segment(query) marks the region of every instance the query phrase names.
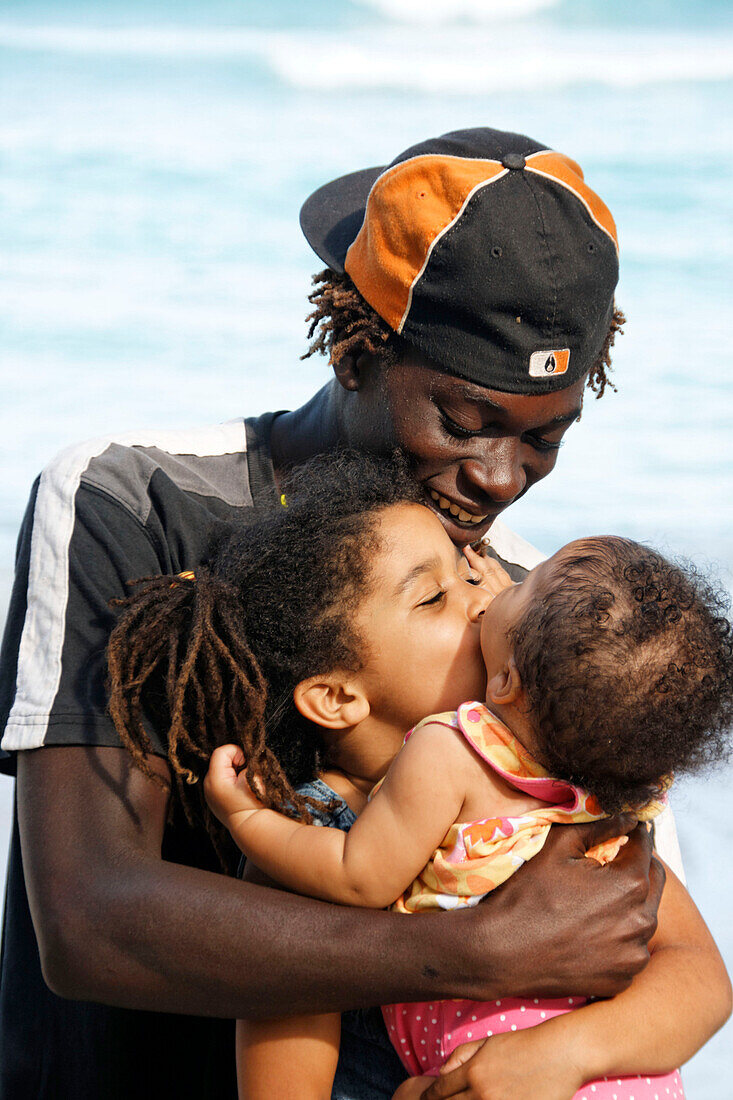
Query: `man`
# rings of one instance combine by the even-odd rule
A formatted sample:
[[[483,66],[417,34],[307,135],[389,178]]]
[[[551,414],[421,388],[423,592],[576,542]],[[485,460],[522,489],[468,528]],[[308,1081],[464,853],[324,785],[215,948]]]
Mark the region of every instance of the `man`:
[[[344,444],[379,451],[403,447],[432,507],[458,546],[488,534],[499,557],[520,572],[530,564],[528,548],[494,521],[501,511],[552,470],[561,438],[580,413],[585,385],[604,391],[612,335],[620,323],[612,302],[617,275],[615,228],[606,207],[585,184],[578,166],[525,137],[480,128],[446,135],[404,152],[388,169],[370,169],[335,181],[312,196],[302,211],[303,231],[328,268],[312,298],[314,350],[329,349],[336,378],[301,409],[193,432],[141,434],[72,447],[46,469],[34,489],[20,538],[16,579],[4,647],[0,705],[7,749],[17,769],[17,819],[10,859],[2,967],[2,1098],[235,1097],[232,1017],[341,1009],[402,1000],[534,992],[612,995],[645,964],[661,888],[661,870],[650,859],[648,839],[635,835],[615,864],[601,871],[581,854],[609,829],[563,830],[539,857],[476,911],[405,923],[397,916],[332,907],[222,877],[203,832],[182,820],[179,806],[132,766],[105,711],[104,648],[112,620],[109,604],[134,577],[193,569],[202,561],[213,529],[249,510],[278,506],[280,474],[309,457]],[[388,1096],[394,1084],[381,1075],[382,1035],[347,1052],[341,1097]],[[152,763],[161,776],[170,776],[163,742]]]

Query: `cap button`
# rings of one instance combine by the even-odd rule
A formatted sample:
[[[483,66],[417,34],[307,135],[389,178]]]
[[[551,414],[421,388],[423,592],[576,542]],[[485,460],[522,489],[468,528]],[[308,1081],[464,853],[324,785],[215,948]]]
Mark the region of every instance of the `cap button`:
[[[518,170],[523,169],[526,165],[526,160],[524,156],[518,153],[510,152],[503,157],[501,162],[505,168],[512,170]]]

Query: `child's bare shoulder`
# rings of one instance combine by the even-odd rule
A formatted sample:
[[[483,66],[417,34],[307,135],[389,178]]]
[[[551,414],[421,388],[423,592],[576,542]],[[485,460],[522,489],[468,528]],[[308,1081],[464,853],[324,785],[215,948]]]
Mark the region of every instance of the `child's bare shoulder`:
[[[455,767],[461,764],[474,767],[477,760],[476,754],[467,741],[456,721],[454,711],[443,714],[431,715],[419,723],[411,732],[400,755],[407,758],[428,757],[435,763],[440,758],[447,766]]]

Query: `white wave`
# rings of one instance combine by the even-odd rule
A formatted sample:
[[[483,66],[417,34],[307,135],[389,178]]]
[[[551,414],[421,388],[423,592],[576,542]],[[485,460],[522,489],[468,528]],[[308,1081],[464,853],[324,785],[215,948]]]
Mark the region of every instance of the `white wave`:
[[[473,95],[510,91],[543,91],[594,84],[623,89],[666,83],[719,81],[733,79],[733,35],[729,32],[715,34],[618,30],[601,35],[584,29],[571,32],[507,23],[498,42],[496,28],[487,26],[415,26],[406,50],[404,27],[393,23],[377,28],[357,28],[351,31],[279,31],[242,28],[202,29],[190,27],[85,28],[64,26],[27,26],[0,24],[0,46],[17,50],[39,50],[101,57],[108,55],[196,60],[258,62],[283,84],[310,91],[353,90],[392,90],[439,94]],[[411,4],[414,0],[368,0],[373,3]],[[521,3],[541,3],[545,0],[517,0]],[[459,5],[470,0],[454,0]]]
[[[376,10],[383,18],[412,24],[491,23],[520,20],[556,5],[560,0],[355,0],[359,5]]]
[[[438,94],[470,95],[522,90],[543,91],[594,84],[624,89],[664,83],[703,82],[733,79],[733,36],[643,33],[606,35],[584,33],[540,34],[535,30],[505,36],[498,49],[495,33],[483,28],[452,28],[431,31],[425,28],[413,37],[409,52],[404,47],[404,34],[341,38],[335,50],[339,65],[317,64],[300,43],[294,49],[287,41],[279,41],[270,58],[282,81],[307,90],[399,90]]]

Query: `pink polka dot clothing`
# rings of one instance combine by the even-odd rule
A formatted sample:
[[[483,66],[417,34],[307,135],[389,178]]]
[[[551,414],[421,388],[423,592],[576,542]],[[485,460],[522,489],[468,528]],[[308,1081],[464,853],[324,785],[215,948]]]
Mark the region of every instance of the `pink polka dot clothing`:
[[[549,776],[497,718],[480,703],[465,703],[455,712],[431,717],[425,722],[440,722],[461,732],[475,751],[510,785],[548,804],[543,807],[515,817],[493,818],[471,823],[454,823],[424,870],[391,908],[407,914],[438,908],[449,909],[474,905],[542,848],[552,824],[586,822],[604,816],[594,798],[580,789]],[[486,1003],[458,1000],[384,1006],[383,1012],[390,1038],[410,1075],[435,1075],[454,1049],[466,1042],[535,1025],[587,1003],[584,998],[506,998]],[[604,1079],[584,1085],[574,1100],[683,1100],[684,1094],[678,1071],[666,1075]],[[613,841],[594,849],[594,857],[604,862],[614,857],[620,844]],[[663,808],[659,802],[649,806],[643,816],[650,819]]]

